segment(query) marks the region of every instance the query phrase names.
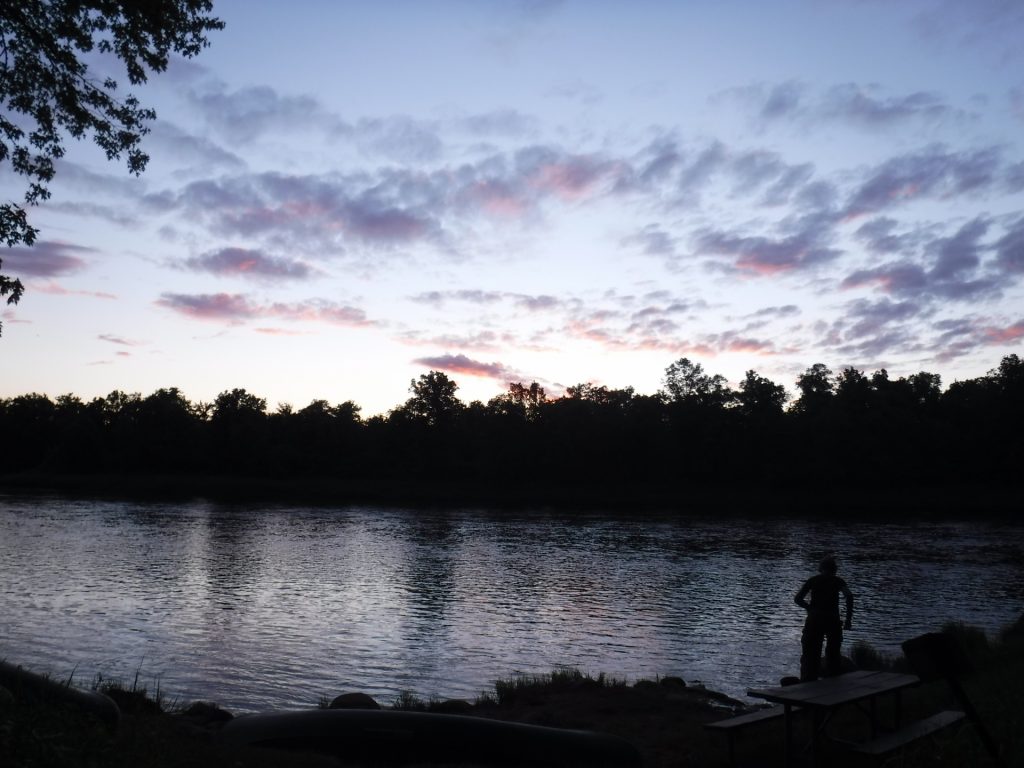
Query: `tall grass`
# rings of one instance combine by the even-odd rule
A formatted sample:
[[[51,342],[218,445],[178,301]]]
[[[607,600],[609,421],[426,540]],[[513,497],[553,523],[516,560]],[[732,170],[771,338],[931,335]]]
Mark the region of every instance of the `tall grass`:
[[[850,659],[858,669],[877,671],[895,671],[898,662],[897,658],[889,654],[885,654],[877,650],[867,642],[863,640],[857,640],[853,645],[850,651]]]
[[[623,687],[627,685],[626,681],[610,677],[601,672],[596,677],[574,668],[560,668],[545,674],[518,674],[508,678],[496,680],[494,684],[495,698],[498,705],[507,705],[523,699],[532,697],[542,692],[565,691],[589,687],[600,688]]]
[[[139,685],[140,669],[137,669],[130,686],[118,679],[107,679],[98,673],[91,684],[91,689],[104,694],[113,699],[123,713],[160,714],[175,711],[179,708],[177,700],[167,701],[158,676],[154,681],[155,688],[151,695],[146,685]]]

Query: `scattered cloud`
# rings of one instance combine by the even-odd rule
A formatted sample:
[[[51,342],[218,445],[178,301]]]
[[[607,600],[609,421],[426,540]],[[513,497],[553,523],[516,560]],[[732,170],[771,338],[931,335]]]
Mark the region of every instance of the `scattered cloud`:
[[[237,173],[245,168],[246,164],[239,156],[207,138],[190,133],[173,123],[163,119],[153,123],[152,136],[147,138],[162,151],[189,165],[192,172],[200,171],[207,173],[213,170],[224,170]]]
[[[852,218],[888,209],[910,201],[931,198],[945,198],[983,191],[992,186],[997,176],[1001,154],[998,148],[992,147],[976,150],[952,151],[940,145],[934,145],[923,150],[892,158],[868,172],[867,176],[850,197],[845,208],[844,217]]]
[[[398,340],[406,344],[413,345],[468,349],[479,351],[493,351],[503,348],[525,346],[513,334],[506,332],[499,333],[495,331],[486,330],[473,333],[453,334],[434,334],[417,331],[406,331],[398,335]]]
[[[122,346],[134,347],[143,345],[144,342],[129,339],[119,336],[111,334],[101,334],[96,337],[103,341],[117,345]]]
[[[296,303],[256,303],[244,294],[187,294],[165,293],[155,303],[160,306],[194,319],[233,323],[240,323],[255,319],[278,319],[290,321],[315,322],[350,327],[367,327],[377,325],[374,321],[367,320],[364,310],[325,300],[314,299]]]
[[[923,313],[923,306],[913,301],[894,302],[886,298],[874,301],[864,299],[855,301],[850,306],[846,315],[855,322],[846,329],[846,338],[858,339],[870,336],[877,336],[894,323],[902,323],[917,317]]]
[[[1008,166],[1005,173],[1005,185],[1007,193],[1014,194],[1024,192],[1024,161]]]
[[[211,294],[185,294],[165,293],[154,303],[158,305],[195,319],[239,321],[245,320],[258,316],[258,309],[252,305],[244,295],[223,293]]]
[[[439,356],[418,358],[412,362],[431,369],[484,378],[488,378],[507,382],[524,378],[519,373],[499,362],[486,363],[472,359],[462,354],[447,354]]]
[[[289,94],[266,86],[232,89],[199,70],[188,70],[179,89],[203,122],[192,131],[166,121],[153,125],[153,149],[177,160],[177,169],[139,181],[98,174],[66,160],[58,164],[60,183],[82,199],[43,203],[42,211],[83,217],[133,229],[158,216],[186,255],[176,266],[208,275],[297,283],[321,276],[320,259],[369,259],[382,253],[425,263],[431,256],[512,260],[520,240],[545,237],[548,223],[559,237],[585,220],[596,232],[613,206],[631,219],[609,218],[605,238],[631,256],[639,253],[661,259],[667,278],[651,260],[618,283],[623,295],[573,283],[580,299],[542,279],[532,284],[480,277],[481,286],[530,287],[523,291],[461,288],[407,294],[423,324],[394,332],[400,342],[462,352],[416,359],[419,365],[504,381],[517,375],[500,362],[480,362],[513,347],[554,350],[563,338],[583,339],[610,351],[649,350],[673,354],[784,354],[809,339],[787,340],[770,332],[789,324],[805,335],[821,332],[826,348],[854,356],[916,351],[956,356],[992,344],[1021,344],[1023,326],[1013,318],[949,317],[1001,296],[1012,298],[1024,273],[1024,213],[1011,196],[1024,191],[1024,165],[1014,144],[970,144],[965,131],[990,112],[1024,116],[1024,89],[1003,84],[988,105],[947,96],[930,83],[895,91],[861,80],[818,85],[799,80],[757,84],[728,92],[755,117],[763,133],[700,134],[639,124],[639,115],[609,129],[549,125],[513,108],[471,113],[454,106],[421,118],[412,114],[336,115],[318,96]],[[322,299],[276,301],[253,294],[166,292],[155,303],[184,317],[226,324],[243,323],[263,335],[292,336],[311,332],[298,323],[380,328],[361,308]],[[34,290],[115,298],[109,294],[70,291],[52,281],[88,268],[91,249],[48,241],[3,252],[4,271],[40,279]],[[763,307],[678,299],[665,290],[642,292],[654,284],[706,288],[700,268],[713,269],[716,284],[702,296],[730,303],[729,281],[757,277]],[[986,16],[1020,30],[1020,15],[1007,0],[978,0],[978,11],[939,1],[974,34],[995,29]],[[893,132],[862,156],[855,140],[848,155],[818,153],[840,128]],[[592,85],[576,82],[547,93],[592,105],[604,98]],[[306,142],[282,165],[273,154],[295,133]],[[104,333],[98,339],[128,350],[142,342]],[[519,11],[541,22],[549,11],[528,1]],[[448,271],[431,273],[444,286],[459,285]],[[807,152],[792,136],[811,137]],[[948,141],[924,146],[921,135]],[[493,231],[513,234],[497,245]],[[850,289],[836,304],[833,289]],[[803,317],[820,313],[820,328]]]
[[[767,276],[815,268],[836,259],[843,252],[824,244],[825,235],[814,227],[804,231],[781,237],[752,236],[721,230],[704,230],[698,233],[695,239],[695,247],[700,254],[727,257],[737,271],[748,275]]]
[[[360,149],[368,154],[377,155],[402,162],[424,163],[437,160],[443,155],[444,145],[439,135],[439,127],[437,123],[419,120],[406,116],[397,115],[386,118],[360,119],[348,133]]]
[[[301,261],[269,255],[260,250],[231,247],[227,247],[208,252],[196,257],[190,258],[182,262],[182,266],[188,269],[207,272],[220,276],[235,276],[259,279],[288,280],[304,280],[316,275],[317,271]]]
[[[842,281],[842,288],[853,288],[874,285],[886,293],[906,297],[918,297],[965,301],[999,297],[1006,283],[983,266],[982,255],[989,248],[983,241],[991,226],[991,221],[979,216],[963,225],[950,237],[934,237],[921,247],[924,257],[920,262],[906,259],[872,268],[857,270]],[[1008,243],[1005,251],[1013,257],[1013,232],[1004,236],[999,243]]]
[[[917,252],[928,239],[928,234],[921,231],[898,232],[901,223],[892,218],[882,216],[870,220],[861,225],[853,234],[854,238],[863,244],[868,251],[877,254],[901,254],[909,256]]]
[[[427,304],[438,307],[442,306],[449,301],[457,301],[478,304],[492,304],[500,301],[507,295],[501,292],[493,291],[485,291],[477,289],[460,289],[451,291],[434,291],[424,292],[411,297],[411,300],[417,303]]]
[[[743,334],[738,331],[728,331],[718,334],[708,334],[701,337],[702,343],[717,353],[730,353],[768,355],[776,354],[777,348],[775,342],[765,339],[760,339]]]
[[[931,121],[956,115],[957,111],[944,102],[940,95],[932,92],[919,91],[900,96],[886,97],[876,95],[876,89],[852,83],[833,86],[825,95],[821,109],[823,115],[868,126],[887,126],[913,119]]]
[[[287,337],[306,335],[305,332],[287,329],[270,327],[259,327],[252,330],[258,333],[266,335],[277,336],[289,336]]]
[[[1022,320],[1007,326],[988,326],[983,329],[983,334],[988,344],[1014,344],[1024,339],[1024,320]]]
[[[943,362],[974,353],[978,350],[993,346],[1017,346],[1024,338],[1024,319],[1012,323],[1000,322],[974,316],[968,316],[960,318],[948,319],[934,323],[933,329],[939,333],[932,347],[938,361]]]
[[[265,237],[285,248],[301,248],[314,253],[340,253],[348,243],[387,249],[419,241],[443,241],[443,232],[437,208],[442,202],[435,184],[427,179],[415,179],[406,171],[386,171],[383,178],[372,180],[358,174],[348,177],[330,174],[296,176],[277,173],[267,173],[211,179],[190,183],[179,191],[147,197],[151,205],[178,210],[192,221],[206,224],[214,234],[233,237]]]
[[[760,122],[797,121],[806,124],[828,121],[869,128],[885,128],[914,121],[925,124],[952,118],[962,119],[970,116],[969,112],[950,106],[938,92],[918,91],[894,95],[886,95],[880,85],[851,82],[841,83],[823,89],[816,89],[800,81],[790,80],[772,85],[762,83],[728,90],[715,96],[713,101],[734,100],[749,108]]]
[[[20,324],[31,324],[32,321],[18,318],[16,312],[11,309],[6,309],[0,312],[0,317],[3,323]]]
[[[87,254],[96,252],[91,248],[53,241],[37,241],[33,246],[18,246],[7,249],[2,256],[3,268],[17,276],[40,277],[57,277],[72,274],[83,270],[88,263],[77,254]]]
[[[69,289],[52,280],[49,280],[44,282],[34,281],[29,286],[32,291],[46,294],[62,296],[84,296],[107,300],[117,300],[117,295],[109,293],[110,292]]]
[[[127,211],[123,206],[104,205],[90,202],[76,201],[77,202],[67,201],[56,202],[48,201],[45,205],[46,209],[55,212],[108,222],[115,225],[125,227],[137,227],[141,221],[135,213]]]
[[[1022,216],[1008,228],[1004,235],[995,242],[995,248],[997,256],[997,263],[1004,272],[1024,276],[1024,216]]]
[[[538,132],[536,119],[510,109],[500,110],[463,116],[446,123],[399,114],[348,121],[330,111],[316,97],[309,95],[284,95],[267,85],[228,90],[223,83],[206,83],[203,88],[190,91],[190,104],[229,142],[246,144],[284,134],[293,134],[297,129],[319,133],[333,141],[348,141],[364,155],[381,157],[400,162],[424,163],[439,160],[446,149],[442,134],[449,128],[480,138],[524,137]],[[207,140],[182,133],[171,127],[163,139],[180,151],[203,157],[220,166],[236,165],[240,162],[236,156]]]
[[[190,91],[187,96],[192,105],[210,125],[218,129],[232,143],[248,143],[274,132],[292,132],[301,127],[313,127],[343,135],[351,132],[351,126],[325,110],[318,100],[309,95],[285,96],[268,86],[255,86],[228,91],[223,83],[207,83],[202,88]]]
[[[655,224],[650,224],[632,234],[622,238],[621,243],[624,247],[638,247],[643,254],[670,259],[675,259],[677,255],[677,239],[659,225]]]
[[[501,137],[508,137],[517,138],[536,134],[540,127],[537,119],[512,109],[505,109],[471,115],[461,118],[457,122],[457,127],[473,135],[484,138]]]
[[[746,316],[754,319],[770,318],[787,318],[797,316],[801,314],[801,310],[796,305],[788,304],[789,305],[764,307]]]
[[[542,294],[538,295],[496,291],[487,291],[475,289],[460,289],[449,291],[431,291],[418,294],[410,297],[412,301],[440,308],[449,302],[462,302],[480,305],[491,305],[503,302],[510,302],[515,306],[533,312],[552,310],[564,306],[565,300],[549,295]]]
[[[799,111],[800,105],[807,89],[803,84],[795,81],[788,81],[773,86],[764,97],[763,102],[758,111],[760,117],[766,119],[776,119],[791,116]]]

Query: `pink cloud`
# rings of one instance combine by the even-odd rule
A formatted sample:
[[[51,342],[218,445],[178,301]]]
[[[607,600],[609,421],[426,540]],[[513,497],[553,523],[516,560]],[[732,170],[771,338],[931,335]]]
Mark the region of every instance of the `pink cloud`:
[[[743,353],[760,354],[775,354],[774,344],[769,341],[764,341],[750,338],[740,339],[731,339],[723,345],[723,351]]]
[[[839,257],[840,251],[824,246],[822,233],[816,230],[817,224],[810,224],[803,232],[777,239],[760,236],[745,236],[723,231],[704,231],[698,238],[698,247],[705,252],[732,258],[736,268],[749,274],[767,276],[813,268]]]
[[[983,332],[986,342],[990,344],[1010,344],[1024,339],[1024,319],[1012,325],[1003,328],[987,327]]]
[[[593,194],[601,184],[612,176],[617,168],[617,164],[599,160],[589,156],[573,156],[543,163],[533,171],[530,181],[534,187],[557,196],[566,201],[575,201]]]
[[[718,349],[702,342],[664,340],[651,338],[641,340],[630,346],[631,349],[664,352],[674,355],[685,355],[690,354],[705,357],[714,357],[718,354]]]
[[[466,197],[487,212],[499,216],[511,218],[523,216],[529,207],[506,183],[491,180],[478,181],[466,190]]]
[[[803,254],[798,252],[793,254],[794,262],[776,262],[765,260],[762,254],[755,252],[737,258],[736,265],[739,269],[762,276],[772,276],[794,270],[794,263],[798,263],[801,259]]]
[[[32,291],[53,295],[61,295],[70,296],[74,295],[85,296],[108,300],[115,300],[119,297],[113,294],[105,292],[68,289],[51,280],[43,283],[32,282],[30,287]]]
[[[375,323],[368,321],[364,311],[360,309],[318,300],[311,300],[303,303],[295,304],[276,303],[258,310],[262,316],[275,317],[288,320],[322,322],[338,325],[349,326],[360,326],[375,325]]]
[[[274,336],[298,336],[305,335],[304,332],[278,328],[266,327],[262,327],[253,329],[258,333]]]
[[[603,327],[597,327],[591,324],[591,318],[581,318],[568,321],[566,332],[570,336],[600,343],[608,346],[621,347],[624,343],[613,336],[612,332],[608,329]]]
[[[244,295],[223,293],[190,295],[165,293],[154,303],[195,319],[208,320],[226,320],[237,322],[255,316],[257,311]]]
[[[17,318],[15,312],[12,310],[4,310],[0,315],[4,323],[23,324],[31,324],[32,321]]]
[[[432,369],[448,371],[476,377],[496,379],[506,381],[521,378],[515,371],[498,362],[486,363],[474,360],[462,354],[420,358],[413,361],[414,363],[428,367]]]

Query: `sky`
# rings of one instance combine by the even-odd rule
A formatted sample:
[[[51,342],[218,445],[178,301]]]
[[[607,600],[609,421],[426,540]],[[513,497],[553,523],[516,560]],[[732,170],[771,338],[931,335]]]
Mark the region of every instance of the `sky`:
[[[87,142],[69,144],[46,202],[30,211],[38,242],[2,252],[3,270],[27,286],[20,305],[0,308],[0,396],[74,393],[84,398],[178,386],[194,402],[240,386],[276,406],[354,400],[368,417],[407,400],[410,381],[432,369],[449,374],[463,400],[490,400],[514,381],[538,381],[552,396],[579,382],[654,393],[671,363],[684,356],[737,385],[749,369],[788,387],[813,363],[906,375],[926,370],[950,382],[983,375],[1024,345],[1024,7],[1018,0],[727,0],[720,1],[470,0],[343,2],[229,0],[213,7],[226,26],[197,59],[181,60],[136,89],[108,58],[91,59],[97,76],[111,74],[159,115],[144,143],[150,165],[140,178]],[[18,202],[26,187],[6,164],[0,168],[0,197]]]

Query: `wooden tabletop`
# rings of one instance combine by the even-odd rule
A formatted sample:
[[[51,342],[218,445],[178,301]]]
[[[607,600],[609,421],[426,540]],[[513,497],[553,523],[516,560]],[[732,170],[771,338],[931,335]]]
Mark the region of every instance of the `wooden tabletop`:
[[[899,690],[919,684],[917,676],[890,672],[857,671],[837,676],[788,686],[748,690],[748,695],[777,703],[803,707],[818,707],[829,708]]]

